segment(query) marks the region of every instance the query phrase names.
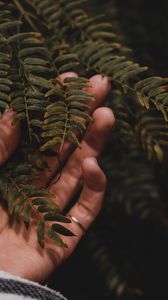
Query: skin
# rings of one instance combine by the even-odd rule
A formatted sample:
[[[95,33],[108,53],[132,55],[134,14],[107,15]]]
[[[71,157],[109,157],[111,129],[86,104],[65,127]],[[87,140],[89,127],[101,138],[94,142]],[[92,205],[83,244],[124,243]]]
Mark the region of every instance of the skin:
[[[62,161],[66,161],[63,169],[61,178],[57,181],[49,182],[58,169],[58,164],[57,159],[52,157],[47,159],[50,166],[50,172],[45,172],[33,183],[39,186],[49,186],[49,190],[54,193],[54,197],[53,201],[60,205],[61,209],[65,209],[78,189],[82,186],[82,190],[78,200],[68,213],[77,218],[84,228],[88,229],[100,211],[102,206],[106,183],[105,175],[98,165],[96,158],[101,154],[109,138],[112,127],[114,123],[114,116],[111,110],[104,107],[98,108],[103,102],[110,89],[110,84],[107,78],[96,75],[91,78],[89,90],[95,98],[95,102],[91,106],[92,115],[94,122],[89,125],[86,133],[81,143],[81,149],[73,149],[71,144],[67,143],[64,148],[61,155]],[[9,220],[6,210],[2,205],[0,213],[0,270],[31,280],[40,282],[44,282],[55,268],[59,266],[64,260],[70,256],[85,232],[74,222],[65,225],[68,229],[75,233],[75,237],[62,237],[68,248],[61,248],[55,245],[51,242],[47,240],[45,249],[41,249],[38,244],[35,225],[33,220],[28,232],[23,225],[17,225]],[[6,161],[15,150],[19,141],[20,135],[20,125],[11,126],[11,121],[15,112],[9,111],[3,115],[0,121],[0,166]],[[61,80],[70,76],[78,76],[74,73],[66,73],[61,76]]]

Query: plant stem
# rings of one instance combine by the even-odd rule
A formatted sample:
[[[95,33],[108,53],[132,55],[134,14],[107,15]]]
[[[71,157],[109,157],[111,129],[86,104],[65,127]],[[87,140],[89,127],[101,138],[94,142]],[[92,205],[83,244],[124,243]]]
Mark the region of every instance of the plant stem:
[[[68,122],[69,116],[68,110],[68,106],[66,106],[66,120],[64,128],[63,136],[62,141],[60,148],[60,153],[62,151],[64,144],[66,136]]]
[[[29,16],[26,12],[23,7],[20,3],[19,0],[13,0],[14,3],[17,8],[20,12],[23,17],[25,18],[28,23],[32,28],[34,31],[38,32],[38,29]]]

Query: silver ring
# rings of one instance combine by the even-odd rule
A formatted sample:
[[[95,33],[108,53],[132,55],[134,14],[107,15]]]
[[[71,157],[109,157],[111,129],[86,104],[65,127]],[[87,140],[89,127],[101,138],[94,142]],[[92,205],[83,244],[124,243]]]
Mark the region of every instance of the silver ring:
[[[74,223],[76,223],[85,233],[87,231],[84,227],[79,221],[77,218],[71,215],[69,215],[69,216]]]

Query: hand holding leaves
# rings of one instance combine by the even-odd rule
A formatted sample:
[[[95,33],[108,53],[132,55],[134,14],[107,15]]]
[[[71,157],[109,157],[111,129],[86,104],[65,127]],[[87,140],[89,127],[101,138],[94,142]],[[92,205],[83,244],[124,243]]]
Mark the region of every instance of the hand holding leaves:
[[[65,143],[62,151],[60,155],[62,162],[66,159],[67,161],[62,171],[62,175],[59,181],[50,183],[49,192],[53,194],[52,204],[50,204],[55,211],[53,216],[53,211],[46,211],[46,203],[43,197],[43,190],[37,187],[39,192],[39,199],[33,198],[33,188],[31,192],[31,202],[44,217],[47,225],[48,237],[54,241],[56,245],[47,238],[44,251],[38,244],[38,241],[44,246],[44,223],[39,219],[38,224],[34,213],[28,230],[21,224],[16,224],[12,227],[4,203],[1,215],[1,227],[0,246],[2,250],[1,255],[0,264],[2,269],[27,278],[41,281],[45,279],[53,269],[62,262],[62,260],[71,254],[83,234],[80,228],[74,223],[69,223],[68,217],[61,215],[58,204],[61,210],[65,208],[75,193],[81,185],[82,179],[85,183],[79,200],[69,212],[77,217],[86,229],[88,228],[101,208],[105,185],[105,177],[95,161],[88,157],[97,157],[101,152],[109,135],[114,119],[112,112],[107,108],[98,108],[93,114],[93,118],[94,122],[90,125],[86,134],[81,144],[81,149],[77,148],[72,154],[68,161],[67,159],[73,148],[71,143]],[[92,110],[100,105],[108,91],[108,83],[107,79],[100,76],[95,76],[89,81],[93,87],[89,88],[96,100],[91,106]],[[47,158],[50,169],[41,174],[36,182],[36,186],[46,186],[59,168],[58,161],[56,157]],[[11,127],[10,120],[8,125],[11,136],[15,137],[12,144],[14,149],[18,140],[17,134],[19,129],[18,125]],[[30,209],[29,204],[26,208],[24,217],[29,219]],[[68,248],[57,247],[62,243],[67,244]],[[65,235],[63,243],[60,234]],[[3,116],[0,126],[3,124],[5,116]],[[8,145],[8,138],[5,138],[5,144]],[[73,232],[76,237],[69,237]],[[37,226],[38,226],[38,239],[36,234]],[[10,115],[9,120],[13,119],[13,115]],[[35,186],[35,181],[31,183]],[[1,154],[1,163],[3,158]],[[62,228],[62,222],[65,224]],[[9,150],[8,155],[12,152]],[[24,188],[26,191],[26,184]]]

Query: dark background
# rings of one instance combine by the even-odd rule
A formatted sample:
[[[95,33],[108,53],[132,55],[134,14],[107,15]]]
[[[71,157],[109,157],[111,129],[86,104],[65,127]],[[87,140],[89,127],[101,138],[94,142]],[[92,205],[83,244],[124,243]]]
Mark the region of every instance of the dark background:
[[[168,299],[168,289],[167,285],[168,271],[168,238],[167,229],[163,225],[156,221],[150,220],[140,223],[136,219],[125,219],[122,222],[122,213],[119,214],[119,219],[117,228],[114,224],[109,224],[103,221],[104,214],[112,209],[105,199],[105,205],[104,210],[94,225],[80,244],[75,252],[68,261],[55,272],[49,281],[49,286],[62,292],[69,300],[82,300],[87,299],[102,300],[117,299],[116,295],[108,282],[108,278],[119,271],[124,283],[126,278],[130,289],[120,297],[125,300],[136,299]],[[115,1],[90,0],[86,7],[89,13],[105,13],[108,20],[111,20],[117,28],[118,32],[122,33],[122,39],[125,45],[132,48],[134,57],[140,64],[149,66],[151,74],[156,74],[160,76],[167,76],[168,54],[168,1],[164,0],[121,0]],[[117,178],[115,182],[111,180],[110,189],[117,183]],[[113,153],[118,152],[114,145]],[[158,182],[157,173],[154,178]],[[117,268],[113,265],[113,261],[115,261]],[[92,241],[96,241],[93,248]],[[111,213],[111,218],[116,217]],[[122,235],[122,239],[117,238]],[[107,151],[109,153],[110,146]]]

